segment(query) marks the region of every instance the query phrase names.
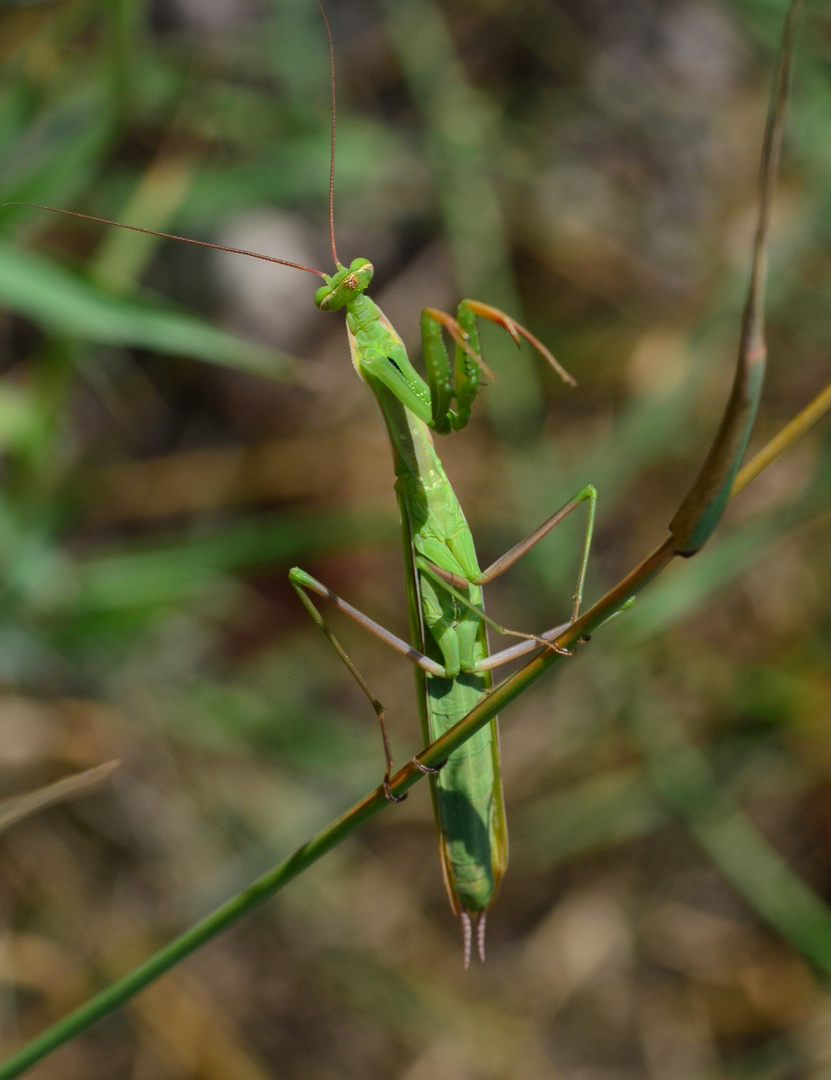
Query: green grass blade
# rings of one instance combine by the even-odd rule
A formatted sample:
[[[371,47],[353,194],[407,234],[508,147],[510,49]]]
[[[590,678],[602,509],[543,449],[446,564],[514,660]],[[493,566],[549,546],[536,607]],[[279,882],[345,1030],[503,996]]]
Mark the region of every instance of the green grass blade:
[[[81,277],[43,257],[5,243],[0,243],[0,302],[10,310],[33,320],[50,332],[82,338],[104,344],[145,348],[177,356],[187,356],[273,378],[285,378],[292,365],[291,358],[264,346],[242,339],[191,316],[147,300],[128,299],[112,295]]]

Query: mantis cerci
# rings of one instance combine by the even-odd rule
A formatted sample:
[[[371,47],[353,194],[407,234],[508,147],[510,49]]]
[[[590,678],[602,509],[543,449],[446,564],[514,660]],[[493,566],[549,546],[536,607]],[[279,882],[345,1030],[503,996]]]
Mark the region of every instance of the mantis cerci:
[[[427,381],[413,369],[399,335],[366,293],[373,275],[372,263],[361,257],[344,267],[336,251],[333,214],[335,118],[334,55],[331,34],[324,12],[332,75],[332,129],[329,198],[329,231],[335,274],[258,253],[204,242],[64,210],[58,212],[212,248],[243,254],[318,275],[324,282],[314,298],[320,311],[345,309],[349,344],[355,369],[372,394],[389,436],[401,524],[411,642],[406,642],[373,621],[299,567],[288,575],[304,606],[332,644],[375,709],[381,728],[385,759],[383,790],[390,802],[403,798],[391,789],[392,760],[382,706],[320,614],[311,595],[322,597],[414,664],[420,717],[425,740],[432,743],[492,696],[492,670],[537,649],[549,654],[570,655],[576,644],[629,602],[637,589],[668,557],[691,554],[702,545],[720,517],[746,445],[761,386],[761,299],[764,244],[781,127],[785,77],[781,77],[763,160],[763,193],[753,277],[734,392],[721,429],[701,476],[671,524],[672,535],[636,580],[581,630],[580,611],[595,515],[597,491],[587,484],[530,534],[483,571],[478,565],[470,529],[436,452],[431,432],[445,434],[467,425],[483,369],[476,319],[486,319],[505,329],[517,344],[524,337],[568,384],[574,382],[541,342],[501,310],[479,301],[461,300],[455,316],[427,307],[420,317]],[[429,773],[443,872],[451,906],[463,923],[465,965],[469,964],[474,926],[479,956],[484,959],[485,914],[494,900],[507,864],[508,847],[496,716],[437,767],[415,766]],[[484,613],[481,590],[519,559],[583,502],[588,503],[588,517],[569,622],[538,635],[505,628]],[[492,655],[488,653],[487,627],[524,640]],[[446,331],[456,346],[452,365],[442,338]]]

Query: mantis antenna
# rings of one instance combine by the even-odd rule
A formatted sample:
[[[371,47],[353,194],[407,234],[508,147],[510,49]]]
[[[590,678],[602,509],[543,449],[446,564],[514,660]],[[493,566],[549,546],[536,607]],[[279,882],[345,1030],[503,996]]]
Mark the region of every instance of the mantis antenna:
[[[334,221],[334,191],[335,169],[336,117],[336,90],[335,59],[332,35],[329,21],[321,0],[317,1],[323,19],[327,37],[330,63],[331,99],[331,129],[330,152],[329,205],[329,227],[331,250],[336,267],[340,266],[336,248]]]
[[[297,263],[245,249],[221,245],[115,221],[101,217],[25,201],[13,201],[0,204],[4,207],[11,206],[26,206],[111,226],[212,249],[251,257],[315,274],[326,281],[328,276],[322,271]],[[332,253],[336,267],[340,266],[336,249],[334,225],[334,191],[336,112],[335,62],[333,41],[329,21],[322,3],[318,0],[319,7],[323,18],[328,43],[331,79],[331,125],[329,193],[328,203],[329,233]]]
[[[217,250],[244,255],[318,275],[325,280],[327,276],[322,271],[297,263],[248,250],[213,243],[114,221],[105,218],[74,211],[23,201],[14,201],[1,204],[4,206],[26,206],[107,225]]]

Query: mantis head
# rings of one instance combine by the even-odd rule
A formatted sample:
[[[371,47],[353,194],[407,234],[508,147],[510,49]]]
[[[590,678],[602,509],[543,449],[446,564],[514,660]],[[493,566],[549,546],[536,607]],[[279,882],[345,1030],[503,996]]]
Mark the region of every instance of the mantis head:
[[[326,284],[317,290],[315,297],[315,303],[321,311],[336,310],[342,308],[357,294],[363,293],[369,287],[374,271],[373,265],[366,259],[357,257],[347,268],[339,264],[337,271],[332,277],[326,277]]]

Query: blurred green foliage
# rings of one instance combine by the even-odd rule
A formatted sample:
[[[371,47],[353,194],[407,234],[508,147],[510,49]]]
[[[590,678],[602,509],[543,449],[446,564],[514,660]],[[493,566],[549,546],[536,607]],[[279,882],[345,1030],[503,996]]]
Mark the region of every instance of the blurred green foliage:
[[[0,532],[0,795],[13,796],[119,756],[124,762],[105,790],[18,823],[0,837],[0,1032],[6,1049],[29,1037],[261,871],[379,780],[382,761],[372,714],[286,585],[286,569],[297,561],[398,633],[407,628],[389,457],[372,403],[353,372],[341,322],[314,311],[312,279],[288,270],[14,206],[0,211],[0,444],[4,450]],[[831,810],[828,434],[821,430],[796,447],[743,494],[702,556],[670,569],[629,612],[513,707],[502,728],[512,861],[489,925],[489,964],[465,976],[438,869],[426,786],[111,1021],[39,1066],[37,1076],[267,1077],[821,1077],[831,1054],[826,986],[814,968],[828,953]],[[590,480],[601,496],[588,599],[598,596],[658,541],[705,453],[728,388],[747,270],[756,166],[783,5],[769,0],[512,0],[330,0],[339,76],[336,217],[341,259],[365,255],[377,265],[377,299],[409,344],[417,342],[418,310],[473,294],[524,319],[580,381],[568,392],[532,357],[487,333],[488,361],[499,376],[470,430],[440,445],[486,562]],[[0,201],[34,201],[327,267],[328,76],[324,30],[313,0],[6,3],[0,13]],[[811,9],[801,36],[771,258],[769,379],[756,440],[759,445],[828,381],[831,334],[830,25]],[[490,593],[489,606],[504,623],[538,631],[564,619],[576,570],[580,522],[569,522]],[[419,749],[410,673],[352,626],[338,630],[388,710],[398,762]]]

